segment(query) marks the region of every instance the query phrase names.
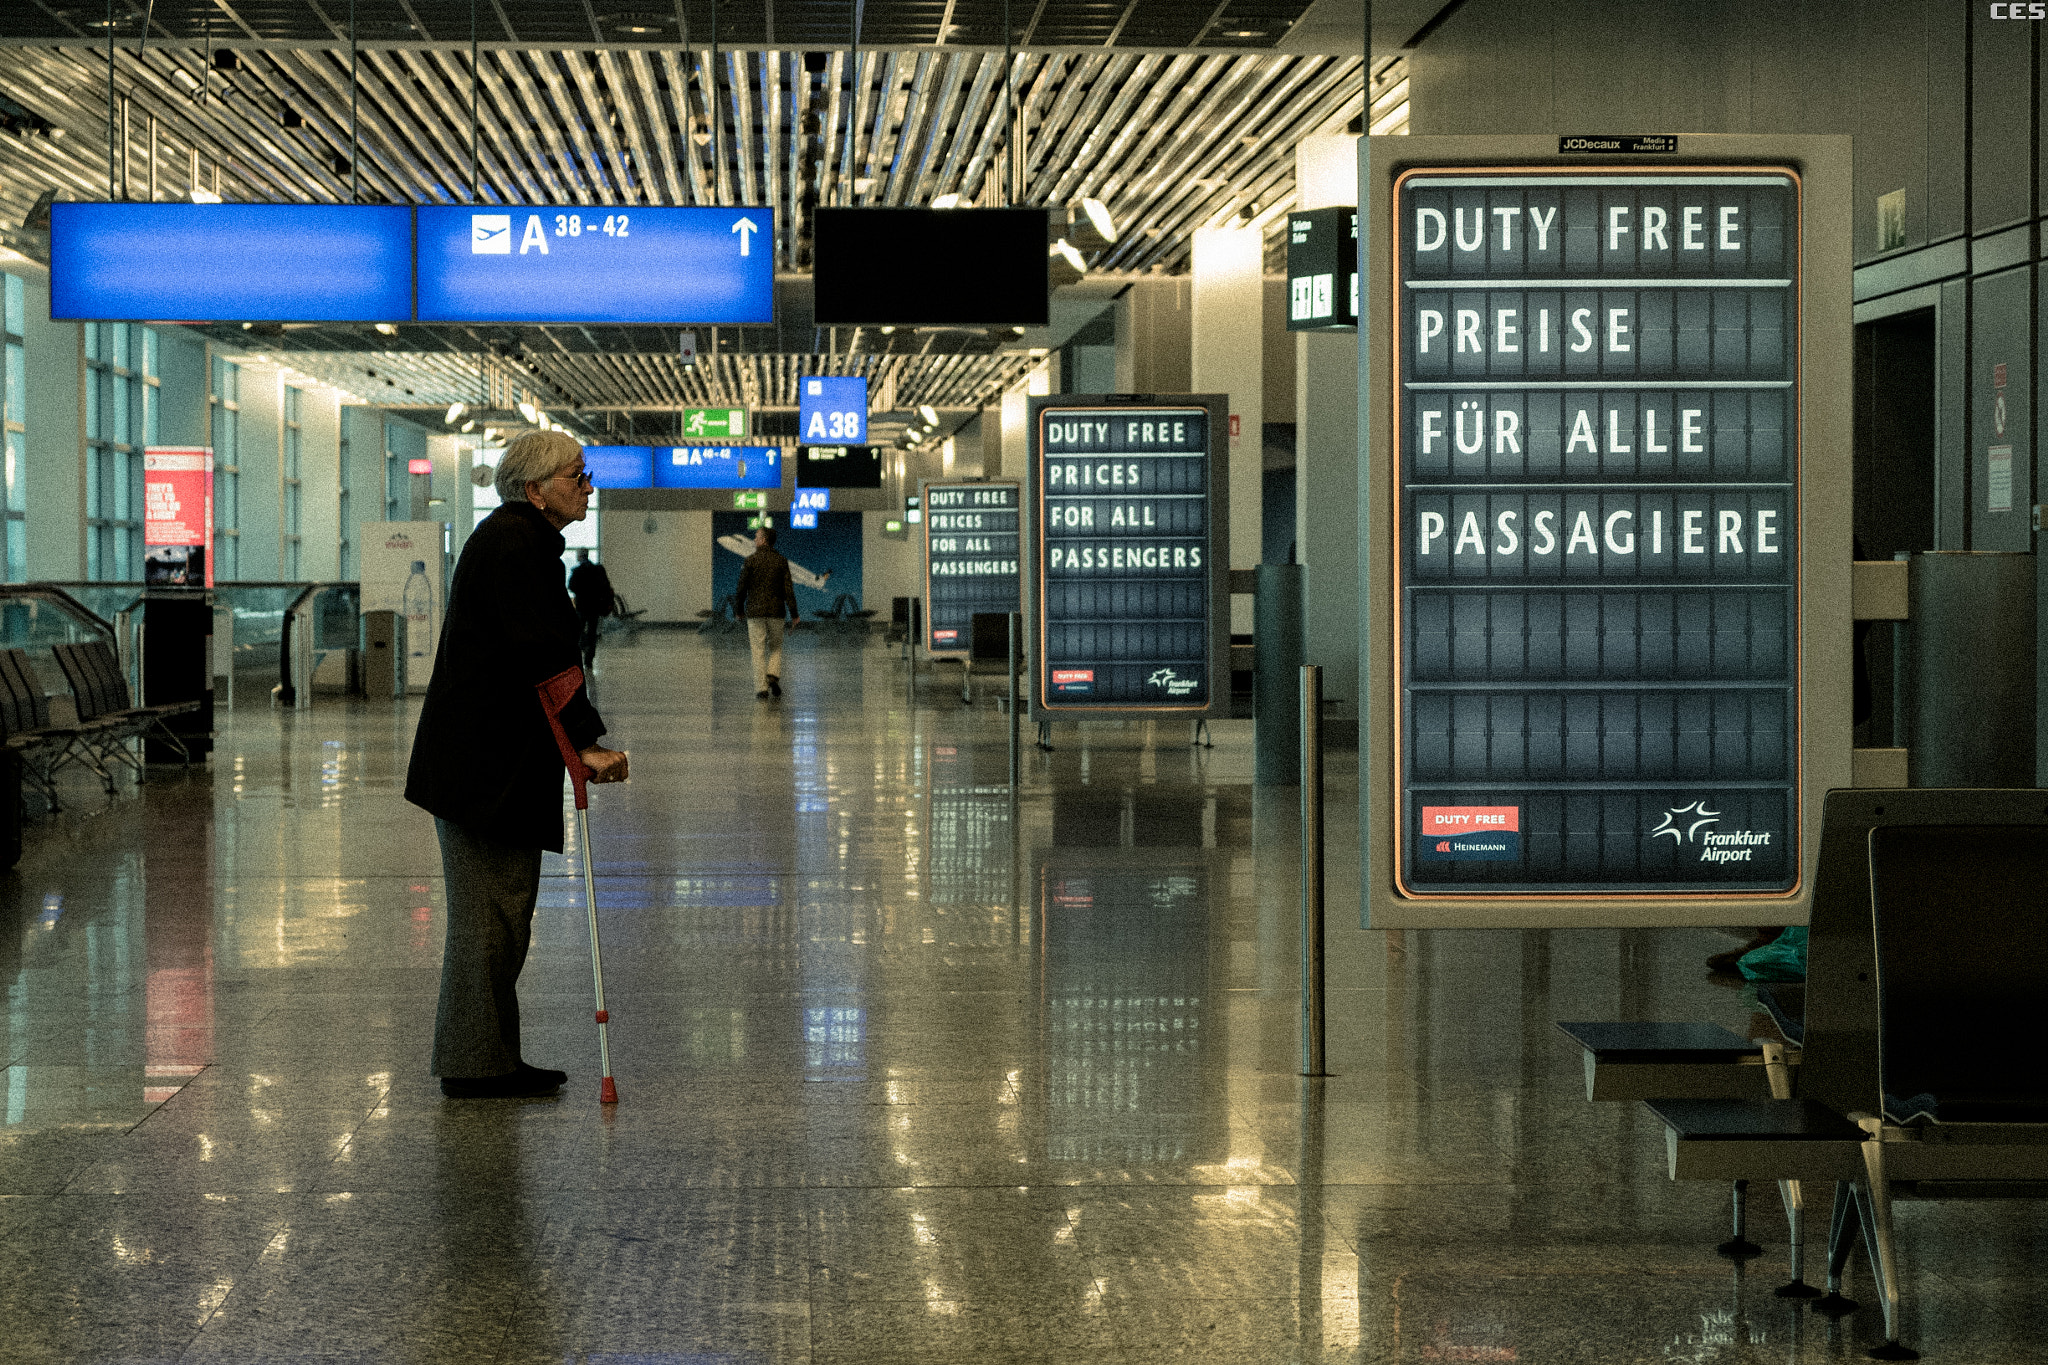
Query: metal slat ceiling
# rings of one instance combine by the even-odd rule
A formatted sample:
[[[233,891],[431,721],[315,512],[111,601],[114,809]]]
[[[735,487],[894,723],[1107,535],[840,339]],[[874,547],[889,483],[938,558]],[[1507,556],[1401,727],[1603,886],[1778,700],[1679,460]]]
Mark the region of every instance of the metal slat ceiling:
[[[1063,206],[1086,196],[1104,200],[1125,233],[1090,264],[1106,276],[1185,271],[1196,228],[1244,222],[1266,230],[1271,266],[1280,265],[1296,141],[1351,125],[1364,107],[1358,59],[1249,52],[1016,51],[939,49],[832,51],[807,64],[802,50],[506,46],[471,54],[465,43],[358,50],[328,45],[238,50],[232,70],[216,70],[203,49],[138,45],[117,26],[112,68],[114,128],[127,134],[113,158],[112,197],[148,198],[170,199],[213,188],[231,201],[453,203],[617,206],[765,202],[776,210],[778,271],[807,272],[812,213],[818,204],[922,205],[948,194],[983,205],[1004,203],[1006,110],[1021,116],[1022,202]],[[674,328],[435,329],[405,326],[398,346],[350,329],[323,328],[258,338],[216,328],[223,342],[260,341],[274,351],[382,352],[393,374],[396,351],[474,355],[511,342],[587,406],[738,400],[714,375],[673,366]],[[8,45],[0,34],[0,122],[0,213],[16,223],[45,188],[72,198],[108,198],[108,53],[104,47]],[[904,392],[934,403],[932,384],[993,383],[1025,361],[997,355],[998,336],[823,333],[780,305],[778,327],[721,329],[726,346],[744,355],[813,356],[823,350],[938,353],[903,371]],[[1078,25],[1162,23],[1187,6],[1047,4],[1037,19]],[[1406,112],[1402,63],[1376,62],[1373,130],[1397,132]],[[308,0],[235,6],[241,29],[262,37],[300,22]],[[188,35],[191,24],[227,9],[160,2],[151,34]],[[466,34],[468,4],[411,3],[417,22],[438,39],[457,8]],[[635,383],[609,379],[589,354],[642,356]],[[777,5],[776,28],[824,23],[825,6]],[[954,26],[983,24],[1001,5],[951,0]],[[407,23],[399,3],[357,0],[359,19]],[[487,16],[502,6],[521,37],[542,12],[481,0]],[[779,384],[766,365],[740,386],[767,392]],[[548,13],[581,15],[587,6],[555,3]],[[942,362],[972,380],[939,378]],[[689,4],[669,14],[696,24]]]
[[[1310,0],[1018,0],[869,0],[759,0],[747,4],[709,0],[363,0],[354,0],[354,34],[363,42],[468,43],[473,30],[479,42],[537,46],[626,41],[719,42],[725,45],[815,49],[850,46],[1004,46],[1006,41],[1017,47],[1078,46],[1251,49],[1272,48],[1311,7]],[[147,12],[151,42],[230,41],[300,45],[346,40],[351,6],[348,0],[119,0],[112,8],[116,33],[138,35]],[[64,42],[104,35],[109,8],[89,1],[13,0],[0,15],[0,42]]]

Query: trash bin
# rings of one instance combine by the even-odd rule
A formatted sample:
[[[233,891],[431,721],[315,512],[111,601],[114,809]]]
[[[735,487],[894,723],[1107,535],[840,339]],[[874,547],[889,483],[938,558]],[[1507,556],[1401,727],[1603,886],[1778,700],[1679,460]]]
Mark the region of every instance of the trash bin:
[[[395,700],[405,695],[404,644],[403,618],[396,611],[374,610],[362,613],[362,660],[364,695],[371,700]]]

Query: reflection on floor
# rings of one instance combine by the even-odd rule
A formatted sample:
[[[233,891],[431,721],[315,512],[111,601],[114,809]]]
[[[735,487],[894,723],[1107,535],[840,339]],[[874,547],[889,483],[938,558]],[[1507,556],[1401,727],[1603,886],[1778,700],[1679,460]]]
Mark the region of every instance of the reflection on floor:
[[[1230,1361],[1809,1361],[1859,1358],[1878,1328],[1873,1307],[1836,1326],[1772,1295],[1783,1219],[1759,1197],[1752,1230],[1771,1250],[1746,1276],[1718,1258],[1726,1190],[1667,1182],[1661,1133],[1634,1105],[1589,1106],[1553,1018],[1701,1018],[1747,1027],[1752,1003],[1706,981],[1699,962],[1727,940],[1699,932],[1339,933],[1331,954],[1331,1080],[1311,1087],[1296,1071],[1294,793],[1253,790],[1248,723],[1217,724],[1214,750],[1189,748],[1186,725],[1058,727],[1050,756],[1031,751],[1013,821],[1003,718],[929,678],[913,707],[895,650],[797,638],[780,706],[754,701],[742,651],[655,633],[603,656],[600,704],[638,774],[629,788],[599,791],[594,823],[621,1104],[598,1107],[582,905],[572,860],[551,859],[525,990],[528,1058],[575,1075],[559,1101],[444,1103],[424,1070],[443,924],[432,825],[399,796],[413,712],[324,698],[311,712],[236,711],[208,773],[175,774],[31,828],[29,855],[1,892],[0,1360],[506,1362]],[[2038,1274],[2048,1229],[2038,1205],[1900,1207],[1918,1340],[1931,1360],[2044,1360]],[[1333,907],[1356,902],[1349,769],[1332,760]]]

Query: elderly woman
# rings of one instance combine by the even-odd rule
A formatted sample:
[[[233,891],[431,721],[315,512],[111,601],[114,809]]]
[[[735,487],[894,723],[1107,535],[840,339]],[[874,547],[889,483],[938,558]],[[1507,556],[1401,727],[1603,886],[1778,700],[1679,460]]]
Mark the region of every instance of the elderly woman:
[[[411,755],[405,797],[435,816],[446,884],[447,932],[432,1060],[444,1094],[455,1099],[551,1094],[567,1080],[566,1073],[529,1066],[521,1057],[516,982],[528,952],[543,850],[562,851],[564,766],[534,685],[579,664],[580,622],[564,586],[562,527],[586,517],[591,489],[580,444],[563,433],[539,430],[514,439],[500,460],[495,483],[503,504],[471,534],[455,570],[440,644]],[[596,784],[625,780],[627,755],[596,744],[606,727],[581,688],[559,717]]]

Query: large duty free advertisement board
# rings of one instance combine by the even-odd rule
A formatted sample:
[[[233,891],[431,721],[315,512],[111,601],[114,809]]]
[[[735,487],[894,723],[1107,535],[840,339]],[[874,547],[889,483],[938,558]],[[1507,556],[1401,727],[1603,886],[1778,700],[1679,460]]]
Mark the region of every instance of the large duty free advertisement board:
[[[1809,687],[1817,660],[1806,646],[1815,611],[1848,638],[1847,535],[1815,534],[1809,500],[1847,492],[1833,431],[1818,467],[1803,420],[1809,180],[1797,161],[1675,159],[1626,165],[1416,163],[1384,181],[1389,215],[1378,247],[1386,277],[1386,468],[1383,692],[1388,746],[1376,764],[1390,788],[1374,924],[1459,922],[1459,907],[1720,904],[1721,922],[1795,922],[1782,903],[1803,903],[1817,796]],[[1813,555],[1839,557],[1840,596],[1814,596]],[[1390,909],[1394,902],[1452,909],[1445,920]]]
[[[1030,514],[1034,699],[1049,714],[1091,715],[1157,713],[1200,719],[1229,708],[1228,617],[1227,399],[1219,395],[1158,395],[1139,398],[1068,396],[1031,398],[1028,419],[1027,502]]]
[[[926,645],[933,657],[967,657],[972,650],[973,618],[977,613],[1009,613],[1021,610],[1022,488],[1014,481],[930,481],[924,485]]]

